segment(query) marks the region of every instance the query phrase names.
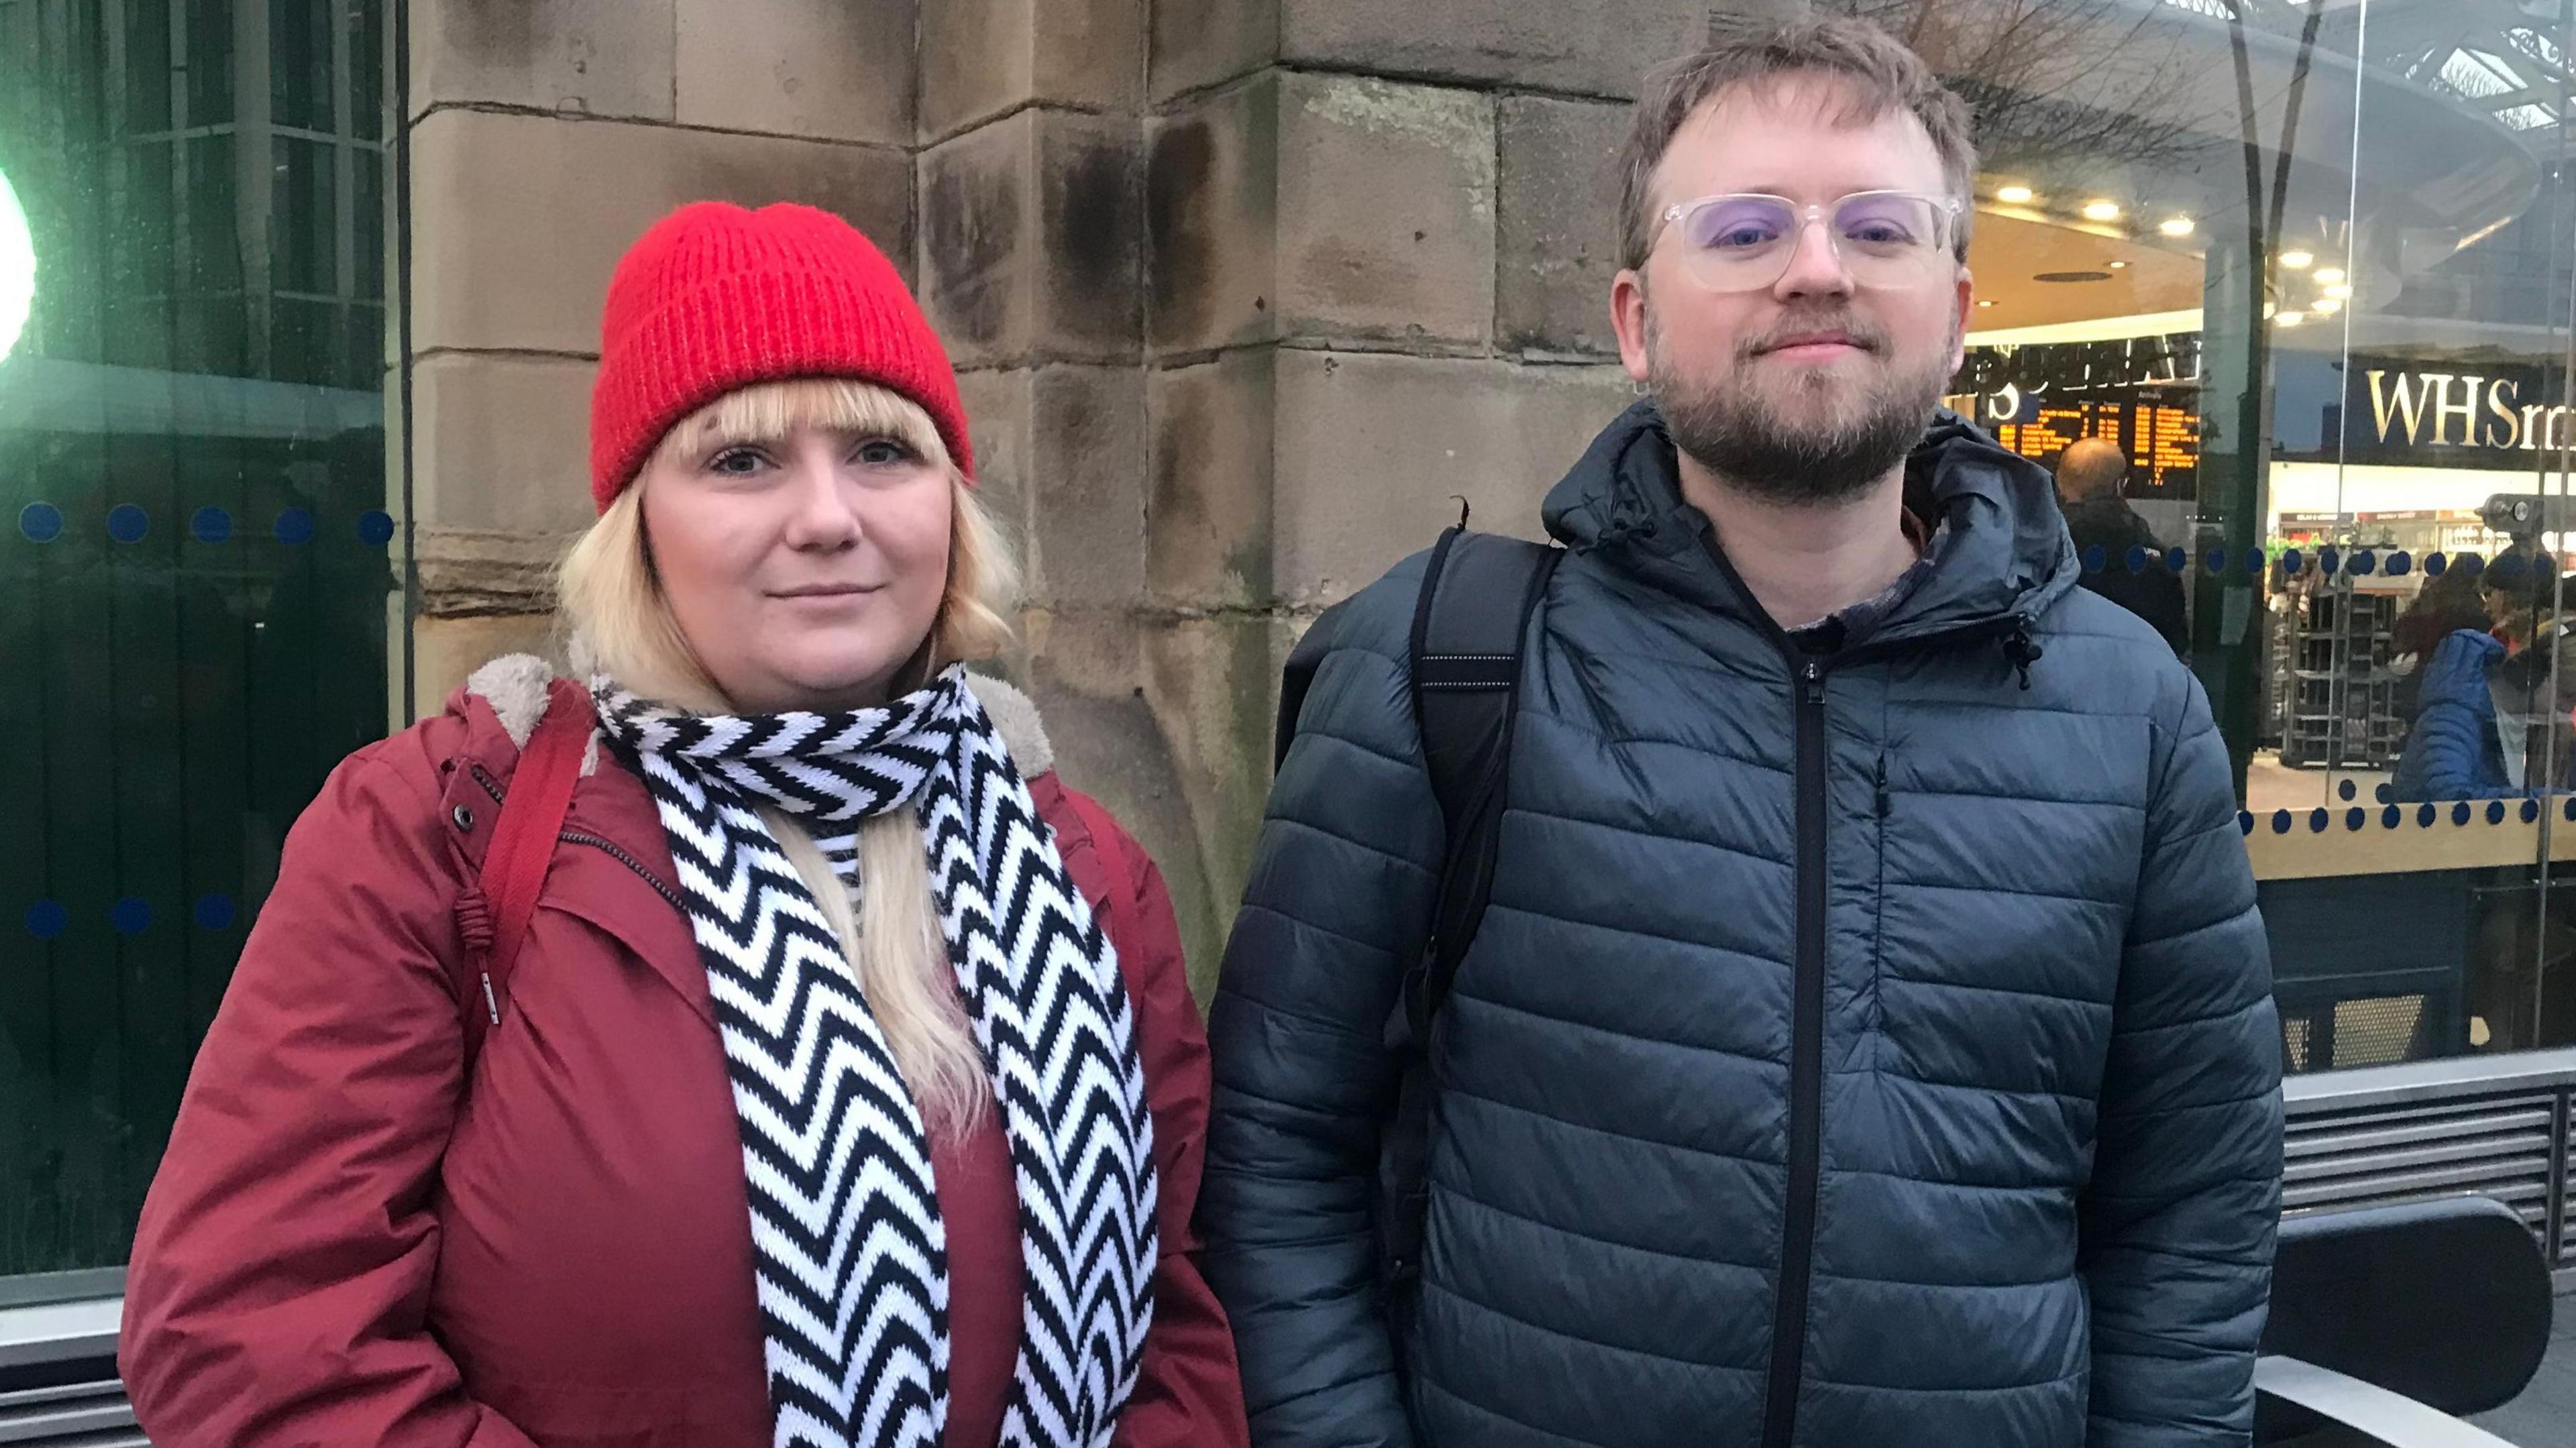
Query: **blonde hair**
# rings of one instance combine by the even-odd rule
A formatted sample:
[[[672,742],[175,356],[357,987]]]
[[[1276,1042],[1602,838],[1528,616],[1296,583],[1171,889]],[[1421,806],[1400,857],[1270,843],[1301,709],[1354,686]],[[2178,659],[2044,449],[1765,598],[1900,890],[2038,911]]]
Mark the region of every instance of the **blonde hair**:
[[[791,816],[764,807],[761,818],[829,922],[928,1129],[951,1139],[973,1128],[992,1101],[987,1066],[967,1020],[932,899],[924,840],[911,810],[872,815],[857,830],[863,909],[858,909],[809,832]],[[672,426],[655,453],[698,456],[726,442],[775,443],[804,426],[887,437],[950,472],[953,509],[946,589],[929,635],[896,684],[914,688],[951,663],[991,657],[1008,647],[1019,576],[1008,546],[922,408],[894,392],[852,379],[802,379],[754,385],[728,394]],[[697,714],[729,713],[735,709],[681,630],[654,568],[637,485],[630,485],[568,551],[558,575],[559,622],[589,663],[644,698]]]

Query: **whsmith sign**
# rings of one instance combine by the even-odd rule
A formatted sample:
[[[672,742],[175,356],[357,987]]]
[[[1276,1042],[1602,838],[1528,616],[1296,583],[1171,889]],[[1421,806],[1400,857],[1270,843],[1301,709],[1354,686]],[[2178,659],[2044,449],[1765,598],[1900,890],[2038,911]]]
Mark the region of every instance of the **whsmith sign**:
[[[2512,469],[2529,465],[2541,454],[2576,445],[2576,412],[2571,412],[2564,389],[2546,387],[2540,367],[2508,364],[2390,364],[2357,357],[2348,364],[2342,432],[2346,460],[2404,465]],[[2325,431],[2330,447],[2337,430],[2331,422]]]

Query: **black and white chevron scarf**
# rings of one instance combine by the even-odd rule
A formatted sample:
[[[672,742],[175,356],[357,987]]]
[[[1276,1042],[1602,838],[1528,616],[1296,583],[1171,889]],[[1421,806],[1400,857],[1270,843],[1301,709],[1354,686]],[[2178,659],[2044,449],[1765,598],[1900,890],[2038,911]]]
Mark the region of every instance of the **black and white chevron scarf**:
[[[766,804],[826,837],[848,834],[862,818],[910,805],[922,823],[938,915],[1003,1119],[1018,1182],[1026,1302],[1022,1346],[1001,1440],[1012,1448],[1095,1448],[1106,1444],[1138,1374],[1157,1253],[1150,1119],[1131,1013],[1113,949],[1069,876],[1021,778],[961,670],[879,710],[744,717],[692,716],[639,699],[605,677],[591,683],[605,730],[643,776],[668,836],[720,1024],[742,1137],[776,1444],[784,1448],[936,1448],[946,1416],[948,1272],[924,1126],[826,919],[755,810]]]

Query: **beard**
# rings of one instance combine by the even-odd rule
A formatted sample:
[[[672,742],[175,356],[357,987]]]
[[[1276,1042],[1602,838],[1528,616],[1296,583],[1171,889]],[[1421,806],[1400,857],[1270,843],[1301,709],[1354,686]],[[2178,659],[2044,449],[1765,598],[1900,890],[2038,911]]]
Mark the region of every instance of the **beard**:
[[[1903,461],[1927,428],[1950,376],[1947,347],[1918,361],[1891,356],[1888,334],[1840,311],[1784,316],[1776,327],[1739,343],[1731,363],[1713,376],[1688,375],[1673,364],[1656,317],[1649,311],[1647,335],[1650,384],[1676,447],[1706,468],[1766,502],[1811,507],[1844,502],[1866,492]],[[1865,354],[1822,367],[1795,369],[1765,367],[1760,360],[1776,338],[1826,329],[1843,331]]]

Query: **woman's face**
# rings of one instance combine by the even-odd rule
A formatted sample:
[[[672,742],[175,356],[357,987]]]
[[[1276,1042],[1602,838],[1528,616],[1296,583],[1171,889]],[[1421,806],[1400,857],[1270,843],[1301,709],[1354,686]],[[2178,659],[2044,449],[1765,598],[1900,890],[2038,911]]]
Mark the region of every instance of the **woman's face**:
[[[690,451],[658,449],[639,479],[646,536],[657,575],[681,630],[716,684],[746,713],[847,709],[880,706],[931,633],[946,590],[952,518],[950,471],[891,437],[806,427],[768,442],[714,437]]]

